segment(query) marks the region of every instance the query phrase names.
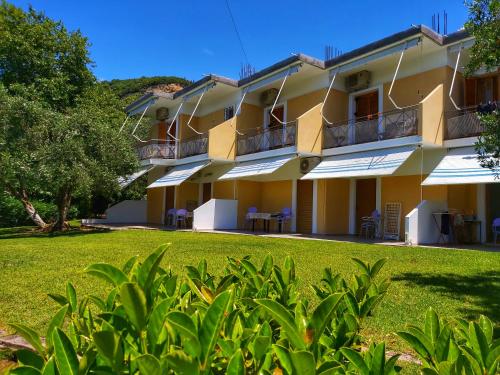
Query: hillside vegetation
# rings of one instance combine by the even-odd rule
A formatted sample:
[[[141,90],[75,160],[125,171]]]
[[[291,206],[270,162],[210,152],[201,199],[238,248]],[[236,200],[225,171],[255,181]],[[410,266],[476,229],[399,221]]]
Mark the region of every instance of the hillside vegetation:
[[[130,103],[148,91],[152,91],[158,89],[167,92],[177,91],[191,84],[192,82],[184,78],[173,76],[157,76],[153,77],[145,77],[126,79],[115,79],[103,82],[108,85],[118,96],[129,104]]]

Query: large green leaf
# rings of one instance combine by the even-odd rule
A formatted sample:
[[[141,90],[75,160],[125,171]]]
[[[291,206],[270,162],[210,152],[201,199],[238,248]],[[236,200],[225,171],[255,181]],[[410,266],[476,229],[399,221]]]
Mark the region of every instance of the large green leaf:
[[[322,300],[316,308],[313,313],[311,317],[311,324],[314,330],[313,335],[313,344],[317,343],[319,339],[323,333],[326,327],[331,321],[331,316],[336,310],[339,304],[343,297],[344,293],[335,293]]]
[[[68,307],[68,305],[63,305],[53,317],[50,322],[47,331],[46,336],[46,340],[48,348],[52,347],[52,334],[55,328],[61,328],[64,322],[65,317],[67,313]]]
[[[120,298],[123,306],[127,315],[131,322],[138,331],[142,331],[142,330],[146,324],[147,308],[147,304],[145,295],[141,288],[137,284],[133,283],[123,283],[120,289]]]
[[[136,359],[137,367],[139,368],[140,374],[145,375],[162,375],[160,363],[157,358],[149,354],[145,354],[140,356]]]
[[[286,370],[288,374],[292,374],[293,370],[293,365],[291,360],[290,353],[288,349],[280,345],[273,344],[272,347],[280,363],[282,368]]]
[[[24,325],[20,324],[9,324],[12,328],[28,342],[40,355],[45,356],[45,350],[43,346],[39,335],[35,331],[28,327]]]
[[[30,366],[20,366],[9,371],[9,374],[20,375],[40,375],[40,370]]]
[[[279,303],[273,300],[269,299],[258,299],[254,301],[260,305],[282,326],[281,328],[282,332],[286,335],[295,348],[300,349],[305,349],[305,343],[298,330],[295,324],[294,318],[288,310]]]
[[[427,337],[431,339],[433,345],[435,346],[439,336],[440,330],[440,325],[438,316],[436,312],[431,307],[426,311],[425,326],[424,331]]]
[[[200,357],[201,367],[202,371],[209,368],[211,355],[216,343],[226,314],[232,298],[232,291],[227,291],[218,295],[208,309],[203,319],[199,332],[199,338],[201,346],[201,353]]]
[[[85,272],[98,277],[113,284],[115,286],[120,286],[121,284],[129,281],[126,275],[119,269],[109,264],[103,263],[97,263],[86,267]]]
[[[58,328],[55,328],[52,339],[54,348],[55,358],[56,364],[58,369],[61,374],[74,375],[78,375],[79,362],[74,348],[70,340],[62,330]]]
[[[20,349],[15,352],[18,363],[22,365],[27,366],[33,367],[39,370],[42,370],[44,366],[44,360],[41,356],[34,352],[30,350],[24,349]]]
[[[174,371],[175,375],[195,375],[199,374],[199,364],[196,360],[189,356],[185,353],[181,351],[174,351],[166,355],[166,359],[168,364]]]
[[[93,337],[95,345],[100,355],[108,361],[115,372],[118,372],[121,367],[123,362],[124,356],[121,340],[120,336],[113,331],[100,331],[94,333]]]
[[[149,318],[147,329],[148,338],[151,344],[156,345],[159,338],[163,328],[166,316],[174,300],[175,299],[171,297],[160,301],[157,303]]]
[[[489,351],[489,346],[485,335],[478,324],[472,321],[469,326],[469,339],[472,347],[475,353],[477,358],[481,359],[481,365],[486,367],[487,358]]]
[[[178,311],[174,311],[169,313],[166,317],[166,321],[174,330],[180,336],[185,348],[186,352],[194,357],[199,357],[201,353],[201,348],[199,340],[197,331],[193,321],[190,316],[182,312]]]
[[[407,342],[415,352],[417,352],[421,357],[423,359],[427,362],[431,361],[430,360],[431,355],[430,354],[423,343],[416,337],[410,333],[401,331],[396,333],[399,336]]]
[[[377,276],[381,269],[385,264],[387,262],[387,258],[382,258],[375,262],[375,264],[371,267],[370,272],[370,277],[373,279]]]
[[[153,253],[148,256],[144,262],[138,269],[137,275],[139,284],[148,295],[152,285],[158,270],[158,268],[162,260],[167,248],[171,245],[170,244],[166,244],[158,247]]]
[[[358,369],[361,375],[369,375],[370,371],[363,358],[358,352],[350,348],[341,348],[340,350],[343,355]]]
[[[381,344],[376,345],[374,351],[373,349],[372,357],[371,370],[371,374],[376,375],[382,375],[384,374],[385,364],[385,344],[383,343],[379,343]]]
[[[237,350],[230,359],[228,365],[226,372],[226,375],[244,375],[245,373],[245,369],[244,358],[241,350]]]
[[[78,312],[77,311],[77,298],[76,291],[74,287],[69,281],[66,285],[66,293],[70,308],[72,313]]]
[[[294,352],[290,352],[290,356],[292,364],[294,370],[294,374],[307,375],[315,375],[316,371],[315,372],[315,367],[316,363],[313,356],[311,352],[307,351],[300,351]]]
[[[55,361],[55,357],[53,355],[52,358],[51,356],[47,362],[46,362],[42,372],[42,375],[58,375],[57,368]]]

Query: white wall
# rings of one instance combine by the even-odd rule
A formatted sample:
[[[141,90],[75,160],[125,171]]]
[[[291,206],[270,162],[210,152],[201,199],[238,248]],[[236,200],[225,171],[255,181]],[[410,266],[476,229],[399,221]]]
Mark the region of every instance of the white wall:
[[[224,230],[237,229],[237,215],[238,201],[236,200],[216,199],[212,199],[194,210],[193,219],[193,230]]]
[[[440,235],[440,223],[438,218],[439,228],[436,224],[433,217],[432,212],[447,211],[447,202],[431,201],[424,200],[405,217],[405,242],[412,245],[427,244],[432,244],[437,243]]]
[[[125,200],[111,207],[106,210],[106,223],[136,223],[138,224],[147,223],[147,200]]]

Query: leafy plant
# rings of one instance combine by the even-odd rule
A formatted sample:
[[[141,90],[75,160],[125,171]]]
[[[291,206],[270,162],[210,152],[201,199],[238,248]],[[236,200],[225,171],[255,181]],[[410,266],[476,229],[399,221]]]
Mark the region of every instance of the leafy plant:
[[[34,350],[16,352],[19,366],[11,373],[28,374],[230,374],[292,375],[315,374],[361,374],[373,375],[398,373],[397,356],[386,358],[384,343],[374,344],[362,351],[360,330],[364,322],[387,291],[388,282],[376,278],[386,260],[378,261],[372,266],[355,258],[361,272],[348,281],[326,269],[320,286],[314,286],[320,300],[312,302],[302,297],[297,290],[298,280],[293,259],[288,256],[280,266],[268,255],[260,267],[248,257],[240,259],[229,258],[220,278],[209,273],[207,261],[203,260],[196,266],[186,266],[183,274],[179,275],[161,266],[168,246],[164,244],[141,262],[134,256],[120,268],[102,262],[88,266],[84,272],[107,281],[111,288],[107,298],[91,295],[79,299],[74,285],[67,283],[65,295],[53,294],[48,295],[61,306],[51,321],[45,334],[45,341],[33,330],[21,324],[10,325],[31,344]],[[475,328],[466,332],[464,323],[460,323],[461,330],[456,332],[460,357],[474,356],[489,364],[497,351],[491,334],[487,335],[479,358],[474,354],[478,335]],[[436,349],[432,349],[425,362],[426,371],[434,368]],[[486,332],[491,328],[484,319],[479,327]],[[436,324],[428,325],[435,336]]]
[[[409,326],[406,331],[398,332],[399,336],[405,340],[415,351],[423,363],[422,374],[472,374],[476,375],[485,374],[497,374],[499,369],[500,355],[500,340],[493,340],[493,325],[487,317],[481,315],[479,322],[469,322],[460,319],[456,323],[439,318],[437,313],[430,307],[426,314],[424,329],[414,326]]]

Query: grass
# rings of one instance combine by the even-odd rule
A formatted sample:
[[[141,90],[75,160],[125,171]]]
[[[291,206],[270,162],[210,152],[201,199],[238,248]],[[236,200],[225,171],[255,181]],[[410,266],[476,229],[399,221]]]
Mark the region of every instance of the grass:
[[[363,333],[370,340],[385,340],[392,350],[407,350],[406,345],[393,334],[409,323],[422,324],[424,311],[431,305],[442,316],[474,318],[481,314],[489,316],[498,327],[500,320],[500,254],[467,250],[455,250],[409,247],[393,247],[363,244],[271,238],[251,236],[177,232],[129,230],[106,232],[82,232],[77,230],[57,235],[33,233],[30,228],[0,229],[0,327],[5,329],[8,322],[23,322],[43,333],[51,316],[57,309],[56,304],[46,296],[49,292],[63,293],[67,281],[74,283],[80,296],[91,293],[104,295],[106,284],[82,272],[87,265],[97,262],[107,262],[120,266],[130,257],[137,254],[143,259],[157,246],[168,242],[172,244],[162,265],[181,272],[184,265],[197,264],[202,257],[208,260],[210,273],[219,274],[224,266],[226,256],[241,257],[248,254],[260,262],[269,252],[280,264],[288,254],[294,257],[301,282],[301,289],[305,296],[316,299],[309,285],[320,281],[322,268],[329,267],[348,278],[357,271],[351,257],[357,257],[372,263],[383,256],[389,259],[380,276],[392,278],[392,283],[387,296],[367,323]]]

